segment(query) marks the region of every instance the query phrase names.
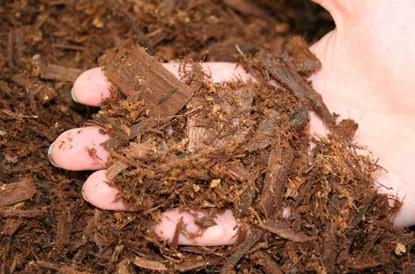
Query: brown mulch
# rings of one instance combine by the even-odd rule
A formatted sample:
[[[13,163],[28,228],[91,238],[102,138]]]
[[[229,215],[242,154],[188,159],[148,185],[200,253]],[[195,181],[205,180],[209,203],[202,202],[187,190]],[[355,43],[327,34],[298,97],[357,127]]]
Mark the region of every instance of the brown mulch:
[[[153,271],[194,271],[201,268],[201,273],[277,273],[312,272],[325,273],[348,272],[412,272],[414,268],[412,253],[413,235],[391,225],[390,218],[399,205],[390,209],[387,198],[374,191],[374,173],[379,167],[371,160],[355,154],[358,149],[351,141],[356,125],[350,120],[335,123],[334,118],[321,99],[304,78],[319,66],[316,61],[304,65],[303,58],[313,58],[292,46],[290,50],[281,51],[286,38],[298,34],[305,35],[308,41],[314,41],[333,26],[328,15],[308,1],[258,1],[236,0],[214,1],[124,1],[47,0],[41,1],[6,1],[0,5],[0,155],[0,273],[142,273]],[[140,45],[159,62],[184,59],[195,61],[240,61],[257,76],[258,82],[214,84],[201,75],[197,65],[183,67],[184,87],[172,80],[171,87],[160,94],[153,109],[157,115],[162,108],[157,107],[176,99],[177,92],[189,89],[178,101],[175,110],[157,119],[140,104],[128,91],[117,97],[136,104],[108,103],[93,121],[106,125],[117,122],[121,132],[128,129],[116,146],[110,146],[111,158],[110,165],[116,164],[115,158],[134,161],[121,161],[122,171],[111,175],[127,203],[138,208],[142,214],[96,210],[82,199],[80,189],[89,172],[69,172],[50,166],[47,157],[48,146],[64,130],[85,125],[97,110],[74,103],[70,97],[71,82],[84,70],[98,65],[98,58],[114,47],[137,52],[126,44]],[[235,246],[211,248],[179,247],[161,242],[148,231],[162,210],[175,206],[205,210],[211,216],[220,209],[231,208],[249,234],[241,234],[239,243]],[[311,140],[307,133],[308,109],[315,110],[332,130],[330,137]],[[113,119],[118,113],[126,113],[122,106],[134,107],[137,115],[132,119]],[[134,158],[133,151],[152,146],[144,159]],[[162,178],[165,184],[152,184]],[[188,138],[188,131],[193,131],[193,138]],[[136,188],[138,178],[142,184]]]

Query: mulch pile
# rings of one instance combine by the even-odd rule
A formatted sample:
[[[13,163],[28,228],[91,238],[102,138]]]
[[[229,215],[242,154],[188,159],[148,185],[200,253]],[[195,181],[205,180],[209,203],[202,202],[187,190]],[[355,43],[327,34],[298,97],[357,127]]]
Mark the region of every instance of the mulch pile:
[[[209,1],[64,1],[19,1],[0,6],[0,49],[0,216],[0,273],[95,273],[99,272],[138,273],[154,271],[216,273],[282,273],[309,272],[326,273],[353,272],[412,273],[415,266],[412,255],[413,233],[392,226],[391,217],[399,208],[398,201],[389,206],[389,198],[376,192],[375,173],[380,168],[372,159],[359,155],[360,148],[352,142],[357,125],[351,120],[338,121],[305,78],[321,65],[307,50],[303,41],[297,38],[285,44],[286,37],[306,32],[314,40],[331,26],[326,13],[304,1],[249,1],[243,0]],[[120,190],[121,198],[140,213],[102,211],[87,204],[81,197],[80,188],[88,173],[67,172],[53,167],[47,161],[47,147],[64,130],[83,125],[88,122],[101,125],[113,137],[106,145],[111,154],[107,174]],[[199,223],[202,230],[212,225],[214,215],[224,209],[231,208],[240,223],[237,245],[223,247],[181,247],[174,243],[163,243],[150,231],[161,212],[172,207],[203,209],[207,217]],[[98,59],[108,49],[101,62],[109,79],[114,83],[113,96],[95,116],[90,115],[97,110],[74,104],[70,98],[71,83],[82,70],[97,65]],[[257,81],[214,84],[201,70],[198,61],[241,61]],[[325,138],[310,137],[308,131],[308,110],[315,111],[332,132]],[[182,82],[178,81],[157,63],[182,57],[192,60],[182,66]],[[153,96],[147,96],[151,85]]]

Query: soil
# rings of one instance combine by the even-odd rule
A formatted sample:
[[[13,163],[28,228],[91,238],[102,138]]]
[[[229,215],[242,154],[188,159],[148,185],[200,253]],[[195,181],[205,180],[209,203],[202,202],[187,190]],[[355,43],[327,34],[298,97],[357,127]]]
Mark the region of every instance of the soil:
[[[0,273],[144,273],[154,271],[216,273],[294,273],[298,272],[337,273],[341,272],[412,273],[415,268],[412,252],[413,233],[393,227],[389,218],[398,210],[399,203],[389,206],[388,197],[376,193],[374,172],[380,168],[372,160],[357,155],[359,148],[351,142],[356,125],[352,120],[336,121],[318,94],[304,78],[320,66],[304,48],[301,40],[294,40],[283,50],[287,38],[299,33],[312,42],[333,27],[328,14],[308,1],[233,0],[219,1],[96,1],[72,0],[32,1],[22,0],[0,4],[0,183]],[[183,66],[183,84],[172,80],[168,83],[172,88],[163,91],[149,112],[138,101],[146,96],[134,96],[134,90],[121,86],[113,93],[132,104],[119,104],[111,101],[95,116],[97,109],[78,105],[70,99],[71,84],[83,70],[97,66],[99,57],[114,47],[129,54],[151,54],[160,62],[185,59],[193,66]],[[88,120],[109,127],[119,126],[119,133],[126,129],[129,134],[116,134],[120,140],[108,144],[111,155],[109,174],[126,202],[143,213],[100,211],[84,201],[80,189],[89,172],[68,172],[51,166],[47,157],[48,146],[64,130],[84,125]],[[163,243],[149,231],[162,210],[175,206],[205,210],[210,216],[225,208],[232,208],[243,228],[236,246],[211,248],[179,247],[174,243]],[[240,61],[259,78],[257,82],[214,85],[199,72],[198,61]],[[307,135],[308,109],[315,110],[331,130],[330,137],[313,140]],[[138,120],[116,119],[126,105],[135,107]],[[173,101],[178,102],[171,112],[161,114],[159,106]],[[120,69],[113,70],[107,65],[108,77],[115,82]],[[155,81],[160,70],[156,68],[146,78]],[[140,188],[134,186],[132,178],[143,178]],[[166,178],[164,188],[150,182]],[[199,222],[202,228],[213,224],[208,218]],[[308,152],[311,142],[315,148]]]

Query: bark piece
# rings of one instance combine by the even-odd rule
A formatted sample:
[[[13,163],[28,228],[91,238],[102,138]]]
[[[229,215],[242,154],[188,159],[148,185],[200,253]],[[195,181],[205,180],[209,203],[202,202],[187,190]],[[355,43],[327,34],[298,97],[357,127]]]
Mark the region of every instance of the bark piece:
[[[136,256],[131,262],[135,265],[141,268],[149,270],[158,271],[166,271],[168,270],[165,264],[161,262],[144,258],[142,257]]]
[[[331,224],[327,224],[327,227],[323,234],[323,244],[321,252],[322,252],[321,257],[322,255],[322,262],[326,272],[329,273],[335,273],[336,271],[336,263],[338,254],[337,249],[338,251],[337,244],[337,238],[335,232],[335,228],[334,224],[329,223]]]
[[[230,273],[232,272],[234,267],[249,251],[263,236],[264,232],[260,230],[256,230],[249,234],[248,234],[246,238],[238,246],[233,252],[231,256],[226,260],[220,272],[222,274]]]
[[[31,218],[46,215],[48,212],[46,208],[37,209],[33,209],[23,210],[11,208],[0,208],[0,216],[5,217],[14,217],[27,218]]]
[[[270,75],[273,78],[280,84],[292,92],[300,100],[307,100],[313,109],[320,117],[328,128],[333,128],[335,124],[335,118],[324,103],[320,94],[316,92],[308,82],[299,75],[298,75],[294,69],[290,68],[282,58],[278,57],[274,57],[268,53],[262,52],[259,57],[260,64]]]
[[[53,80],[65,82],[74,82],[77,78],[82,72],[82,70],[75,68],[69,68],[62,66],[48,63],[48,64],[41,65],[40,70],[40,77],[47,80]]]
[[[275,221],[268,221],[267,223],[263,224],[259,224],[259,227],[272,233],[277,235],[282,238],[296,242],[300,242],[303,243],[311,240],[313,239],[305,234],[306,233],[300,232],[296,232],[288,225],[284,223]]]
[[[292,148],[288,146],[287,148],[275,146],[271,151],[269,156],[268,163],[268,172],[265,178],[263,187],[257,206],[263,213],[266,217],[270,217],[276,208],[278,208],[281,206],[284,193],[287,185],[288,173],[292,163],[294,159],[294,152]]]
[[[281,274],[283,273],[280,266],[274,261],[271,255],[262,250],[259,250],[254,253],[253,258],[255,258],[255,259],[254,263],[260,265],[263,271],[267,274]]]
[[[56,237],[55,246],[58,250],[62,250],[67,244],[69,244],[72,226],[72,218],[69,205],[61,208],[63,209],[58,213],[57,220],[57,230]]]
[[[344,119],[332,130],[332,134],[338,138],[339,138],[345,141],[352,141],[353,138],[358,127],[358,125],[354,120],[350,119]]]
[[[116,267],[115,274],[135,274],[136,272],[134,271],[130,262],[128,259],[125,259],[118,263]]]
[[[221,259],[215,258],[208,258],[201,260],[197,259],[197,256],[195,259],[191,260],[181,263],[175,265],[174,268],[175,269],[180,272],[194,271],[197,270],[206,268],[209,266],[215,265],[219,263]]]
[[[299,36],[296,36],[290,39],[289,39],[284,48],[284,50],[281,56],[285,62],[289,65],[296,71],[301,74],[305,76],[309,76],[313,73],[321,69],[321,63],[318,59],[310,50],[307,44],[303,38]]]
[[[225,0],[224,3],[239,12],[245,15],[254,15],[254,16],[266,18],[267,14],[265,10],[247,0]]]
[[[34,183],[31,178],[25,178],[18,182],[0,186],[0,207],[15,204],[32,198],[37,191]]]
[[[106,173],[108,180],[112,180],[113,179],[119,174],[123,171],[127,169],[128,167],[128,165],[121,161],[117,161],[115,162],[107,168],[107,172]]]
[[[193,91],[166,69],[155,59],[145,52],[144,48],[136,46],[130,46],[124,48],[113,50],[109,52],[101,59],[100,63],[104,70],[107,77],[112,84],[119,89],[120,92],[126,96],[135,96],[144,101],[144,105],[149,109],[149,116],[158,120],[166,121],[172,118],[179,110],[183,108],[193,95]]]

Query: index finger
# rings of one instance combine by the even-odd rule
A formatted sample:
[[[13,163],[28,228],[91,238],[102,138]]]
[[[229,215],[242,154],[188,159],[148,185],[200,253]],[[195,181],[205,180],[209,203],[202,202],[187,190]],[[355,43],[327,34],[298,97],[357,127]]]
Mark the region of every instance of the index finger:
[[[101,68],[97,67],[96,68],[90,69],[82,73],[76,80],[72,89],[72,97],[75,102],[91,106],[100,106],[105,99],[109,99],[111,95],[110,90],[111,85]],[[246,73],[244,69],[234,63],[222,63],[219,62],[215,63],[203,63],[202,68],[207,74],[211,76],[213,82],[220,82],[233,79],[237,77],[243,80],[250,79],[250,75]],[[179,78],[179,63],[167,63],[163,64],[165,68],[178,78]]]

